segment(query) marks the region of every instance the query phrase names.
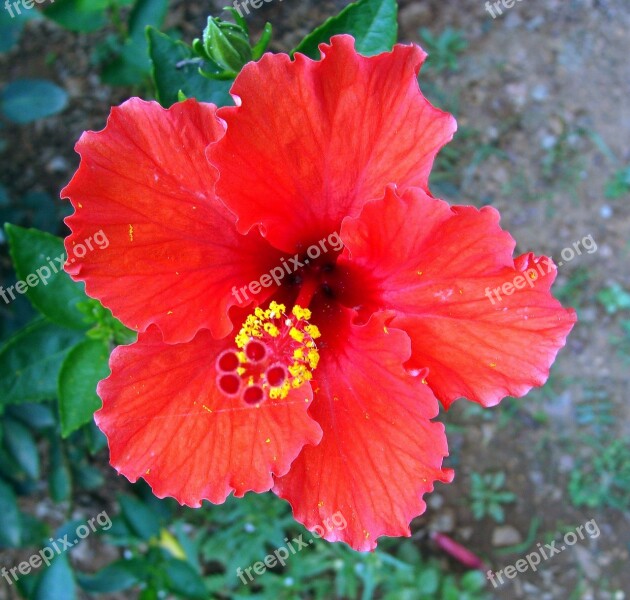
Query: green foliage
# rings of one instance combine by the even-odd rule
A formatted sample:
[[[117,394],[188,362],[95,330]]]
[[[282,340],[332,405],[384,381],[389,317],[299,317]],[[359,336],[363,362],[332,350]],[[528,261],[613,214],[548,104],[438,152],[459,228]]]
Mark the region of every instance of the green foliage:
[[[504,522],[504,509],[502,505],[514,503],[516,499],[515,494],[509,491],[503,489],[506,479],[504,472],[488,473],[483,475],[473,472],[471,475],[471,494],[470,492],[471,509],[476,520],[480,520],[487,516],[491,518],[498,523]]]
[[[148,53],[148,44],[145,33],[147,27],[161,27],[165,17],[168,4],[168,0],[135,0],[127,22],[124,26],[117,17],[119,33],[108,37],[105,43],[97,48],[96,58],[98,62],[102,64],[102,72],[101,76],[104,83],[123,86],[144,85],[149,84],[151,64]]]
[[[22,10],[19,14],[14,11],[13,17],[4,7],[0,12],[0,53],[4,53],[12,49],[18,42],[23,29],[26,22],[32,19],[36,19],[40,17],[38,11],[26,10]]]
[[[367,56],[370,56],[391,50],[397,39],[397,0],[360,0],[346,6],[338,15],[330,18],[305,37],[293,51],[302,53],[316,60],[320,56],[318,48],[319,44],[329,42],[330,38],[335,35],[345,33],[353,35],[356,41],[356,50]]]
[[[149,43],[149,52],[153,67],[152,74],[157,98],[164,107],[169,107],[179,100],[180,91],[187,98],[195,98],[200,101],[211,102],[219,106],[233,105],[229,91],[232,84],[231,80],[222,81],[214,80],[204,77],[199,73],[199,69],[209,70],[193,51],[191,47],[160,32],[153,28],[149,28],[147,32]]]
[[[554,296],[563,304],[575,307],[582,305],[585,299],[585,295],[591,278],[590,273],[585,267],[578,267],[570,273],[567,281],[561,286],[554,287]]]
[[[446,71],[446,70],[455,72],[459,69],[458,56],[468,47],[468,43],[465,38],[462,31],[447,27],[438,35],[433,34],[426,28],[420,29],[420,35],[424,43],[424,48],[429,54],[426,65],[437,72]]]
[[[50,320],[58,324],[75,329],[87,329],[86,317],[77,306],[86,299],[83,289],[83,284],[74,283],[62,269],[66,256],[62,240],[49,234],[33,229],[26,229],[9,224],[5,227],[16,274],[20,280],[25,281],[30,277],[33,284],[29,283],[26,295],[35,308]]]
[[[13,336],[0,350],[0,388],[3,392],[0,402],[0,407],[12,404],[55,399],[57,392],[57,374],[70,348],[81,340],[80,332],[63,328],[44,319],[38,319]]]
[[[62,436],[66,437],[92,419],[93,413],[100,407],[101,402],[96,393],[97,384],[109,374],[108,360],[109,356],[109,348],[107,343],[103,340],[88,338],[73,347],[62,364],[58,380],[58,394]]]
[[[51,3],[44,8],[44,16],[55,21],[64,27],[72,31],[83,32],[91,32],[96,31],[104,27],[108,21],[108,14],[110,10],[116,10],[122,6],[130,4],[132,0],[57,0],[53,3]]]
[[[21,523],[20,512],[17,503],[17,499],[12,487],[0,479],[0,547],[16,547],[20,544],[21,536]]]
[[[58,113],[64,110],[68,103],[68,95],[62,88],[49,81],[41,79],[19,79],[5,86],[0,94],[0,111],[6,119],[18,124],[26,124]]]
[[[591,458],[579,460],[571,474],[568,489],[571,501],[576,507],[585,506],[592,508],[600,508],[609,507],[625,511],[630,510],[630,438],[616,439],[609,443],[594,438],[589,440]]]
[[[606,184],[605,193],[606,198],[613,199],[618,199],[630,194],[630,167],[626,167],[616,171]]]
[[[621,285],[616,282],[603,289],[597,294],[596,298],[605,309],[608,314],[616,314],[617,312],[630,309],[630,293],[625,290]]]

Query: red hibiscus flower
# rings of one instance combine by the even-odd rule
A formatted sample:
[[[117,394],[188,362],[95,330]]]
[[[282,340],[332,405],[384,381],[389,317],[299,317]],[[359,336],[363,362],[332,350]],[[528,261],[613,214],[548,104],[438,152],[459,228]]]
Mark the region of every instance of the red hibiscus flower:
[[[112,465],[133,482],[144,477],[158,497],[171,496],[189,506],[270,489],[290,502],[297,520],[359,550],[373,549],[380,535],[409,535],[409,521],[425,509],[422,495],[453,476],[441,463],[448,452],[443,425],[433,422],[440,400],[445,406],[462,396],[489,407],[507,395],[520,396],[546,380],[551,363],[575,321],[574,312],[562,308],[549,292],[556,268],[540,269],[541,259],[528,255],[513,259],[514,240],[500,228],[494,208],[452,207],[428,194],[428,179],[434,156],[456,131],[453,117],[432,107],[418,90],[417,74],[426,55],[416,46],[397,45],[392,52],[369,58],[357,54],[350,36],[339,36],[321,47],[322,60],[271,54],[246,66],[231,88],[238,106],[219,109],[190,99],[165,110],[155,103],[132,99],[112,111],[105,130],[85,133],[76,146],[82,163],[63,193],[74,205],[66,247],[102,228],[111,242],[107,250],[90,252],[66,269],[138,336],[137,343],[115,349],[110,360],[111,375],[98,385],[103,404],[95,419],[108,438]],[[533,274],[537,268],[536,282],[492,302],[485,292]],[[330,527],[332,516],[342,514],[347,527]]]

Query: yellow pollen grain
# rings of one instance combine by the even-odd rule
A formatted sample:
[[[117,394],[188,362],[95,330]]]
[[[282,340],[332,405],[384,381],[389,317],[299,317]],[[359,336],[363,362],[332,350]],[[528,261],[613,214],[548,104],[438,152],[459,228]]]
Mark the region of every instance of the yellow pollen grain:
[[[83,208],[83,205],[80,203],[78,203],[78,207],[81,208]]]
[[[273,302],[270,303],[270,307],[269,310],[275,314],[278,315],[282,314],[286,312],[286,307],[284,304]]]
[[[134,228],[132,224],[130,224],[129,227],[128,233],[130,241],[133,242],[134,240]]]
[[[276,337],[280,334],[279,329],[272,323],[268,322],[266,323],[265,323],[263,327],[266,332],[272,337]]]
[[[271,441],[270,437],[269,439],[268,437],[265,441],[265,443],[270,443]]]
[[[303,329],[305,330],[307,334],[309,334],[312,339],[317,339],[322,336],[317,326],[309,324]]]
[[[290,337],[299,343],[302,343],[304,340],[304,333],[300,331],[296,328],[292,327],[289,332]]]
[[[491,368],[495,368],[497,365],[497,363],[491,362],[493,363],[489,363],[489,365]]]
[[[312,315],[311,310],[303,308],[298,305],[295,305],[292,310],[292,314],[299,320],[309,320]]]
[[[310,349],[308,352],[307,358],[309,365],[311,369],[315,369],[318,365],[320,357],[318,351],[314,349]]]
[[[206,405],[202,405],[202,408],[207,411],[207,412],[212,413],[212,410],[208,407]]]

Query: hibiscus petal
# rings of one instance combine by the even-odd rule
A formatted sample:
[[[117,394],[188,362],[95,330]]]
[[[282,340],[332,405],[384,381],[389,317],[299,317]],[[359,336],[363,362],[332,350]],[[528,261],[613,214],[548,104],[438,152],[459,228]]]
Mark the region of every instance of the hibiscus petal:
[[[200,328],[210,328],[217,337],[225,335],[233,328],[226,311],[243,299],[232,295],[232,286],[246,285],[278,263],[278,254],[255,232],[245,237],[236,232],[234,216],[214,197],[215,170],[205,160],[204,148],[224,133],[216,117],[216,107],[191,100],[165,110],[156,103],[134,98],[113,109],[105,129],[99,132],[85,132],[75,148],[81,156],[81,164],[73,179],[61,193],[70,199],[76,212],[65,221],[72,231],[65,244],[70,259],[65,268],[74,279],[85,281],[87,294],[99,299],[127,326],[143,332],[150,324],[158,324],[168,342],[189,341]],[[79,254],[75,249],[98,233],[108,241],[108,245]]]
[[[96,423],[108,438],[112,466],[134,483],[140,477],[145,479],[158,497],[172,496],[184,505],[199,507],[203,498],[215,503],[222,503],[232,490],[238,497],[249,491],[261,492],[269,490],[273,483],[272,474],[283,475],[305,444],[317,444],[321,437],[321,427],[306,414],[312,398],[311,387],[306,385],[294,390],[283,400],[266,399],[258,405],[247,405],[239,399],[226,396],[217,387],[216,357],[230,346],[230,342],[214,340],[208,330],[201,331],[190,343],[168,345],[164,343],[157,327],[151,327],[135,344],[116,348],[110,359],[111,375],[99,383],[98,392],[104,405],[95,415]]]
[[[330,315],[322,330],[321,362],[314,374],[315,399],[310,411],[325,431],[321,443],[315,447],[305,447],[286,475],[277,479],[274,491],[291,503],[296,519],[330,541],[344,541],[360,552],[373,549],[379,536],[410,536],[409,522],[427,508],[421,495],[432,490],[434,481],[451,481],[452,473],[441,468],[442,458],[448,454],[443,424],[429,421],[438,413],[438,404],[429,387],[407,373],[402,366],[410,354],[409,338],[404,332],[386,327],[387,313],[375,314],[364,327],[350,322],[354,311],[343,309],[338,315]]]
[[[289,252],[295,252],[337,230],[344,216],[358,213],[365,202],[382,197],[387,184],[427,187],[428,177],[435,155],[452,137],[456,127],[453,117],[431,106],[418,89],[417,75],[426,55],[417,45],[396,45],[392,52],[369,58],[356,54],[352,36],[334,36],[330,45],[321,44],[322,60],[314,61],[298,53],[293,61],[285,54],[266,54],[260,61],[246,65],[235,81],[231,91],[240,106],[219,109],[218,115],[227,122],[227,135],[208,149],[208,158],[221,172],[216,192],[237,215],[239,231],[246,232],[257,223],[262,224],[268,240],[275,246]]]
[[[383,199],[367,205],[359,218],[346,220],[341,231],[346,248],[339,261],[341,272],[345,270],[355,282],[349,287],[359,291],[349,293],[346,302],[361,302],[372,310],[384,309],[397,311],[391,325],[405,330],[412,339],[412,357],[407,367],[414,369],[429,368],[428,383],[446,407],[462,396],[486,406],[494,405],[507,395],[518,397],[547,381],[550,367],[576,320],[575,311],[563,308],[549,291],[557,270],[550,259],[529,254],[513,260],[514,241],[499,225],[499,213],[491,207],[479,209],[468,206],[449,207],[447,203],[427,196],[422,190],[408,190],[402,197],[390,188]],[[510,295],[493,296],[491,291],[506,284],[512,285]]]

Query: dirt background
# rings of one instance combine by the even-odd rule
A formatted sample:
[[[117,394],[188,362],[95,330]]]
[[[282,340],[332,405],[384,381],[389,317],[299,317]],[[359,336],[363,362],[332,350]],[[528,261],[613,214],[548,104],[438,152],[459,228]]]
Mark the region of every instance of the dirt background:
[[[606,508],[574,508],[567,487],[572,473],[596,452],[588,441],[593,426],[580,418],[582,407],[605,407],[611,418],[602,434],[608,441],[630,434],[630,408],[627,401],[629,353],[614,342],[622,338],[623,313],[608,315],[595,296],[615,281],[630,290],[630,210],[627,195],[614,201],[604,198],[604,186],[618,168],[630,166],[630,6],[626,0],[522,0],[493,21],[481,0],[400,2],[400,40],[423,43],[418,30],[423,27],[438,35],[447,27],[459,29],[470,45],[459,59],[458,72],[421,75],[421,87],[437,105],[454,111],[460,126],[452,158],[439,163],[441,179],[434,189],[455,203],[491,204],[501,211],[502,223],[518,241],[517,252],[544,253],[562,261],[561,251],[591,234],[598,251],[580,255],[560,266],[557,287],[564,302],[578,308],[579,322],[559,357],[546,388],[521,400],[507,400],[491,411],[480,411],[460,401],[443,419],[447,427],[457,479],[431,496],[429,511],[414,523],[419,544],[439,555],[423,534],[428,530],[443,531],[485,559],[496,572],[532,550],[595,518],[602,535],[584,540],[497,589],[487,589],[498,598],[554,600],[623,598],[630,593],[630,520],[628,512]],[[29,23],[18,47],[0,58],[0,76],[3,82],[20,77],[49,77],[71,94],[71,104],[61,115],[21,127],[4,124],[1,178],[14,200],[28,192],[43,191],[56,198],[79,162],[71,147],[84,129],[102,129],[110,106],[128,97],[131,91],[103,86],[88,57],[100,34],[76,35],[46,22]],[[347,3],[306,0],[273,0],[249,19],[255,33],[267,19],[275,26],[273,50],[288,50],[318,23]],[[505,472],[506,489],[516,493],[517,501],[507,506],[504,525],[472,516],[469,499],[471,473]],[[185,41],[199,35],[209,11],[217,15],[224,2],[174,2],[168,22],[181,28]],[[530,541],[525,550],[505,554],[503,548]],[[445,565],[457,570],[457,564],[444,557]],[[7,262],[5,246],[1,261]]]

